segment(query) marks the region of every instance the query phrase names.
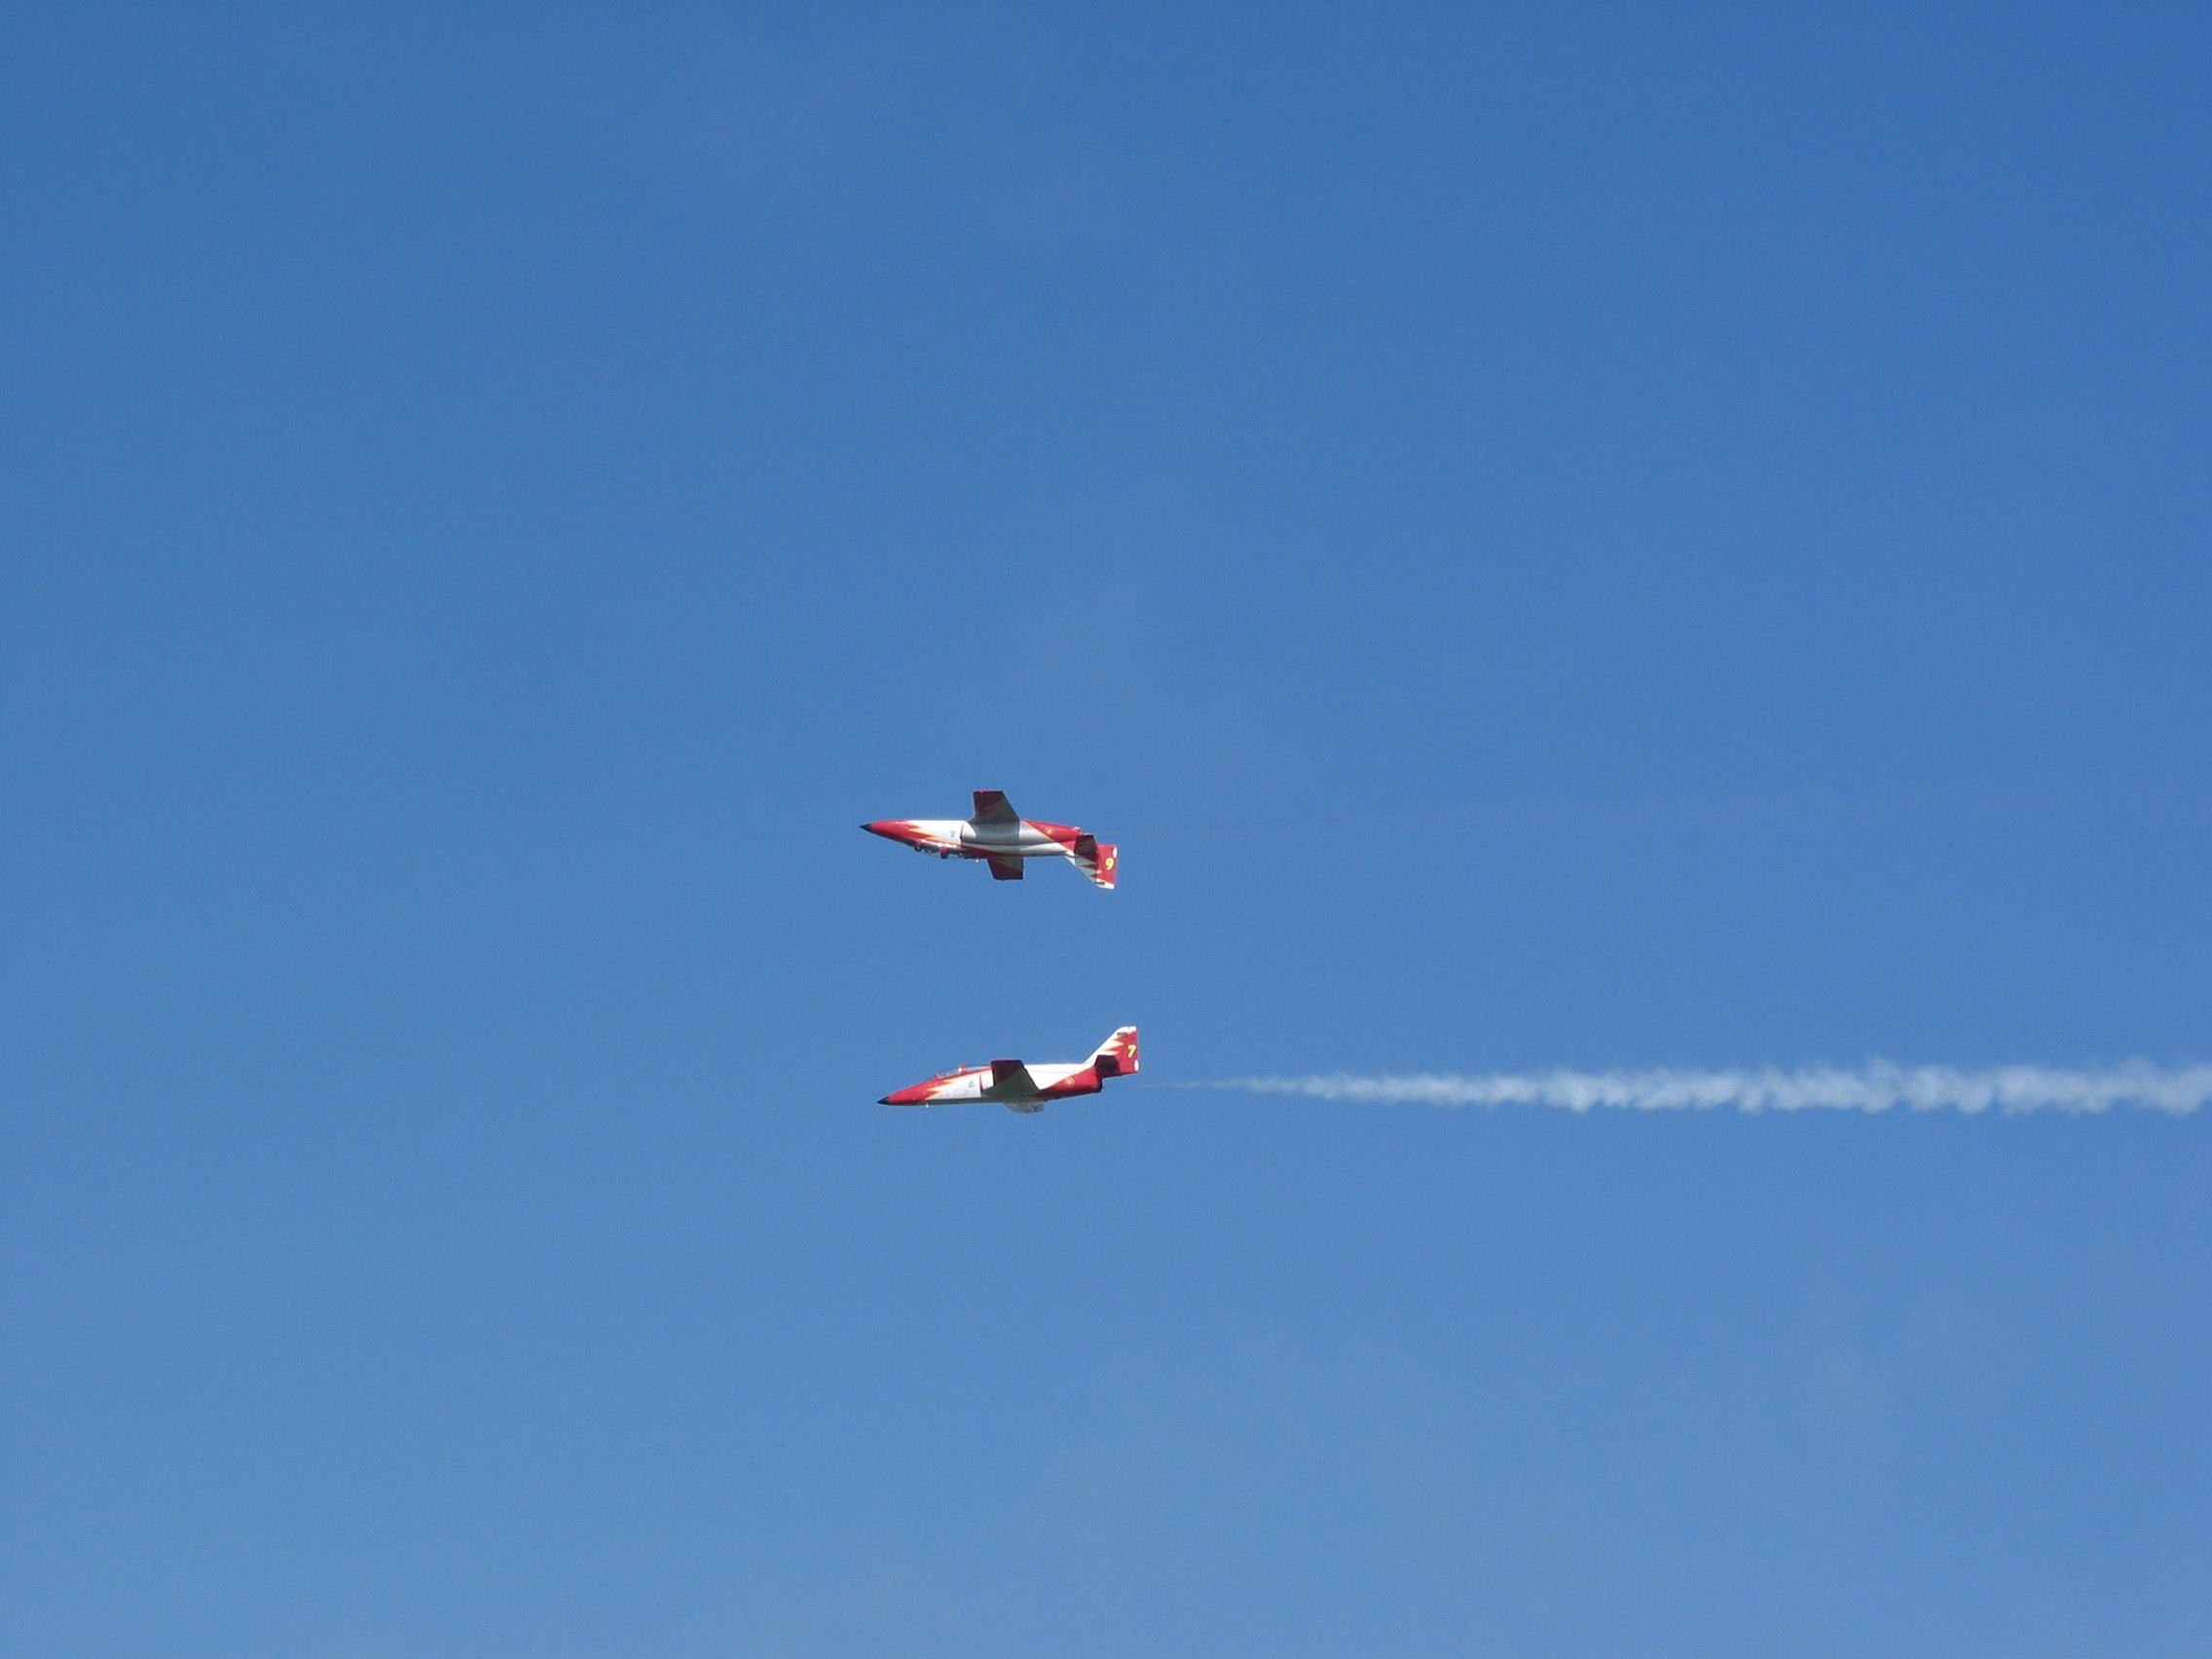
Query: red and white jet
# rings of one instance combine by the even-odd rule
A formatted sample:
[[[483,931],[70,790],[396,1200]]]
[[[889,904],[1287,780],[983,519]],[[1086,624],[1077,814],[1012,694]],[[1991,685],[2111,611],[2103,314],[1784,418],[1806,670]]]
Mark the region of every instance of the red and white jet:
[[[1137,1074],[1139,1067],[1137,1027],[1119,1028],[1084,1063],[1030,1066],[1015,1059],[1000,1059],[983,1066],[959,1069],[884,1096],[880,1103],[897,1106],[924,1106],[996,1100],[1018,1113],[1039,1113],[1048,1101],[1100,1092],[1105,1078]]]
[[[1001,791],[975,791],[975,815],[969,820],[876,821],[861,826],[867,831],[940,857],[987,861],[995,880],[1021,880],[1024,859],[1047,856],[1066,857],[1097,886],[1111,890],[1116,884],[1118,848],[1077,828],[1018,818]]]

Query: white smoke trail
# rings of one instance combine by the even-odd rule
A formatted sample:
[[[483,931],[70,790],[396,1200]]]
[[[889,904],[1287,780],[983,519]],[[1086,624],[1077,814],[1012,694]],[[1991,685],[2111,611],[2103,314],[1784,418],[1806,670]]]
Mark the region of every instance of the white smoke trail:
[[[2071,1071],[2025,1065],[1964,1071],[1948,1067],[1901,1067],[1877,1059],[1856,1069],[1825,1067],[1709,1071],[1667,1068],[1591,1072],[1569,1070],[1478,1075],[1328,1075],[1238,1078],[1196,1086],[1332,1100],[1484,1107],[1533,1105],[1585,1113],[1600,1107],[1644,1111],[1731,1109],[1748,1113],[1826,1109],[1874,1113],[1894,1110],[2017,1114],[2042,1111],[2083,1114],[2129,1106],[2180,1115],[2194,1113],[2212,1099],[2212,1064],[2167,1069],[2137,1059],[2102,1070]]]

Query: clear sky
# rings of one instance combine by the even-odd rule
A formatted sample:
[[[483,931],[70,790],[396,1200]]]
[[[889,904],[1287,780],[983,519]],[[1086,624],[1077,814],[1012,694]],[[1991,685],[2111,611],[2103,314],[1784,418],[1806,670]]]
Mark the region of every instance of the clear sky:
[[[28,1656],[1600,1655],[2201,1655],[2212,1641],[2212,1116],[1752,1115],[1447,1109],[1161,1088],[1261,1072],[1901,1063],[2185,1064],[2212,1057],[2211,17],[2203,6],[1287,8],[58,7],[15,4],[0,22],[0,621],[5,911],[1,1647]],[[1014,887],[863,836],[864,819],[958,815],[978,786],[1123,843],[1118,894],[1055,866]],[[1077,1059],[1121,1022],[1143,1027],[1146,1074],[1048,1113],[887,1111],[877,1096],[958,1062]]]

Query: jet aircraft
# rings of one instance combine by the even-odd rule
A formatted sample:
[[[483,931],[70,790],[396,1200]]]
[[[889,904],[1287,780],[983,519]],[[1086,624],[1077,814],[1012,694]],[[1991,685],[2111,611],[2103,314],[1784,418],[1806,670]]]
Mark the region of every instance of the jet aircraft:
[[[1047,856],[1064,856],[1100,888],[1113,889],[1117,882],[1118,849],[1074,827],[1020,819],[1000,791],[974,791],[975,815],[969,820],[876,821],[861,826],[865,830],[940,857],[986,861],[996,881],[1022,880],[1025,859]]]
[[[1027,1065],[1019,1060],[1000,1059],[983,1066],[961,1068],[882,1097],[881,1104],[897,1106],[926,1106],[982,1101],[1000,1101],[1016,1113],[1039,1113],[1049,1101],[1099,1092],[1108,1077],[1133,1075],[1139,1071],[1137,1027],[1129,1026],[1118,1029],[1084,1063]]]

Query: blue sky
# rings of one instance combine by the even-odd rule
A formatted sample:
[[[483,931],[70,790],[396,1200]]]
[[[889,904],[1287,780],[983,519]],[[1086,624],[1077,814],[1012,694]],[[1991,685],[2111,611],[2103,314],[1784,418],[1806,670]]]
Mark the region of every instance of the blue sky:
[[[2212,139],[2202,8],[844,9],[15,8],[0,26],[5,860],[5,1646],[33,1655],[2197,1654],[2212,1646],[2212,1124],[2204,1117],[1647,1116],[1396,1107],[1160,1088],[1248,1073],[1850,1062],[2183,1065],[2209,1057]],[[1007,887],[863,837],[864,819],[954,814],[977,786],[1123,842],[1121,892],[1051,868]],[[1076,1058],[1123,1021],[1144,1028],[1146,1076],[1047,1114],[886,1112],[878,1095],[955,1062]]]

